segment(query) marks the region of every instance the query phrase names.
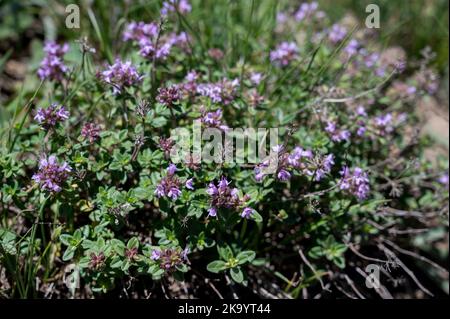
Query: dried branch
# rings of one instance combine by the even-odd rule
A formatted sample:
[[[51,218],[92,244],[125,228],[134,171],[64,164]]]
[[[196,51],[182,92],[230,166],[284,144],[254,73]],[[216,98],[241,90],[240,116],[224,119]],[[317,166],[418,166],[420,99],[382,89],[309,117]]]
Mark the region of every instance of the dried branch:
[[[305,264],[309,267],[314,274],[316,278],[318,278],[319,281],[323,290],[327,290],[327,289],[322,280],[315,269],[305,256],[302,250],[300,249],[299,248],[299,253],[301,258]]]
[[[448,275],[449,271],[431,260],[414,252],[404,249],[400,247],[391,241],[387,239],[381,238],[380,240],[385,243],[387,244],[400,253],[413,257],[423,262],[427,263],[436,268],[440,271]]]
[[[389,249],[384,245],[381,243],[379,243],[378,246],[381,250],[385,252],[385,253],[388,258],[390,257],[395,260],[398,264],[408,275],[416,284],[423,292],[432,297],[434,297],[434,295],[427,289],[423,286],[412,271],[396,256],[396,254]]]
[[[347,275],[345,273],[344,277],[348,284],[360,299],[366,299],[365,297],[356,287],[353,280]]]

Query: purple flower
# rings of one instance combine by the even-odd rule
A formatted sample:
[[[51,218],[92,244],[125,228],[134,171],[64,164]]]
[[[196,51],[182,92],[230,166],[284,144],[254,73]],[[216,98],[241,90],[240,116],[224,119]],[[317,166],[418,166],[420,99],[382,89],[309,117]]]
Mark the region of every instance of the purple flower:
[[[335,44],[341,41],[346,37],[347,33],[347,32],[346,28],[338,24],[334,24],[329,31],[329,32],[328,36],[330,41]]]
[[[298,168],[301,166],[301,162],[303,158],[312,158],[312,152],[309,150],[305,150],[298,146],[294,148],[294,149],[288,157],[288,163],[293,167]]]
[[[316,12],[318,8],[318,3],[314,1],[315,2],[307,3],[302,3],[300,7],[296,13],[295,14],[295,19],[298,21],[302,21],[308,18],[313,17]]]
[[[349,141],[351,136],[351,133],[347,130],[337,129],[336,124],[335,122],[329,121],[328,120],[326,128],[325,126],[325,131],[330,134],[332,141],[336,142]]]
[[[277,175],[278,179],[282,181],[286,181],[290,179],[291,178],[291,174],[286,170],[285,169],[281,169],[281,171],[280,169]]]
[[[143,76],[139,75],[136,68],[132,65],[130,61],[123,62],[116,58],[115,64],[111,65],[105,70],[100,74],[100,78],[107,83],[113,86],[113,91],[115,94],[120,93],[124,88],[133,86],[138,83],[142,80]]]
[[[255,176],[255,180],[258,182],[262,182],[264,178],[267,174],[265,170],[269,167],[269,160],[267,160],[255,166],[254,171]]]
[[[86,123],[83,127],[81,131],[81,135],[86,139],[88,139],[90,143],[92,143],[99,138],[100,130],[99,126],[93,123]]]
[[[199,76],[199,74],[195,71],[192,71],[188,72],[185,78],[186,81],[189,82],[196,82],[198,80]]]
[[[367,117],[367,113],[364,107],[362,106],[358,106],[356,112],[358,116]]]
[[[146,39],[148,40],[142,40],[139,42],[140,50],[139,52],[142,57],[146,58],[151,60],[151,59],[155,58],[158,60],[165,60],[170,54],[172,48],[172,44],[169,42],[163,43],[159,43],[158,47],[153,41]]]
[[[184,261],[188,261],[188,255],[190,252],[190,251],[189,247],[186,247],[181,253],[180,255],[181,257]]]
[[[359,47],[359,43],[357,40],[353,39],[352,40],[351,39],[347,45],[344,50],[349,57],[351,57],[357,54]]]
[[[227,186],[231,183],[224,177],[222,177],[218,184],[218,187],[219,191],[224,191],[229,187]]]
[[[47,158],[45,157],[40,160],[39,165],[38,172],[32,176],[32,179],[42,187],[42,189],[52,192],[60,192],[62,189],[62,185],[67,179],[71,170],[70,166],[65,162],[59,164],[55,156],[52,155]]]
[[[164,177],[157,186],[154,193],[158,198],[163,197],[167,197],[175,201],[176,200],[181,196],[181,189],[180,191],[181,181],[175,175],[174,173],[172,174],[169,172],[174,169],[169,167],[167,176]]]
[[[59,123],[63,122],[69,118],[69,112],[65,110],[64,106],[59,106],[56,104],[51,104],[48,108],[44,109],[43,108],[39,108],[34,118],[43,128],[47,130],[55,127]]]
[[[157,37],[159,30],[157,24],[151,23],[147,24],[143,22],[138,22],[132,21],[127,25],[123,34],[123,41],[134,41],[138,42],[142,41],[146,41],[146,39],[153,39]]]
[[[193,178],[188,179],[185,183],[185,187],[190,190],[194,190],[195,189],[193,185]]]
[[[278,45],[276,49],[270,53],[270,58],[271,62],[278,66],[284,67],[287,66],[294,60],[298,57],[298,53],[299,51],[297,46],[295,42],[282,42],[282,43]]]
[[[214,195],[218,194],[218,190],[214,183],[210,183],[208,187],[207,192],[210,196],[214,196]]]
[[[174,175],[177,171],[178,170],[176,166],[176,165],[171,163],[167,169],[168,174],[170,175]]]
[[[208,216],[215,217],[217,216],[217,209],[214,207],[212,207],[208,209]]]
[[[408,86],[407,91],[406,89],[407,94],[412,95],[416,93],[417,92],[417,88],[413,86]]]
[[[379,131],[380,135],[385,135],[392,132],[394,130],[393,121],[393,117],[391,113],[387,113],[387,114],[379,116],[374,118],[374,125]]]
[[[181,14],[186,14],[190,12],[191,12],[192,8],[190,3],[186,0],[168,0],[164,2],[163,3],[163,7],[161,10],[161,15],[166,16],[171,12],[178,12]]]
[[[355,167],[352,172],[348,167],[344,167],[340,173],[342,177],[340,184],[340,189],[348,192],[356,196],[359,200],[363,200],[367,198],[369,194],[370,190],[368,174],[358,167]]]
[[[342,132],[341,130],[340,137],[341,142],[342,140],[349,141],[351,136],[351,133],[347,130],[343,130]]]
[[[167,42],[168,43],[173,46],[176,46],[182,49],[187,52],[190,52],[189,42],[191,41],[189,36],[186,32],[182,32],[179,34],[173,33],[169,38]]]
[[[177,85],[173,85],[165,88],[159,88],[158,91],[157,101],[162,104],[168,107],[171,107],[178,103],[181,98],[181,92]]]
[[[181,195],[181,191],[180,189],[176,187],[171,187],[167,193],[167,196],[173,200],[174,200],[178,199]]]
[[[336,130],[336,123],[331,121],[328,121],[327,124],[326,128],[325,126],[325,131],[329,133],[334,133]]]
[[[356,135],[360,137],[364,136],[367,130],[368,129],[364,126],[360,126],[357,130],[356,134],[358,134]]]
[[[68,44],[60,45],[54,42],[45,42],[44,51],[46,55],[42,61],[39,68],[37,72],[39,77],[41,80],[62,81],[63,78],[68,69],[64,64],[63,61],[64,54],[68,51],[69,47]]]
[[[377,53],[376,52],[369,54],[365,53],[363,54],[364,56],[364,62],[366,67],[368,68],[372,68],[376,65],[380,58],[380,55]]]
[[[248,196],[245,196],[241,199],[239,196],[239,189],[230,187],[231,182],[230,182],[224,177],[222,177],[216,186],[212,181],[208,186],[207,191],[211,198],[211,207],[209,210],[209,216],[216,216],[218,207],[219,208],[236,209],[240,207],[249,199]]]
[[[329,154],[325,156],[317,159],[312,167],[305,170],[307,174],[307,175],[314,176],[314,180],[318,182],[323,179],[323,178],[326,174],[330,173],[333,166],[335,164],[334,159],[335,158],[333,154]]]
[[[239,79],[230,80],[224,79],[216,83],[212,83],[200,84],[197,87],[197,94],[210,98],[212,102],[217,103],[222,103],[225,105],[227,105],[234,101],[237,93],[237,89],[240,84]]]
[[[161,257],[161,251],[159,250],[153,250],[151,254],[151,257],[150,258],[155,261],[155,260],[159,260]]]
[[[438,178],[438,182],[442,184],[443,185],[448,187],[449,185],[449,174],[447,173],[445,174],[444,174]]]
[[[244,218],[249,219],[253,216],[254,212],[254,210],[252,208],[246,207],[241,214],[241,217]]]
[[[218,109],[214,112],[203,112],[202,116],[201,121],[205,126],[213,128],[219,128],[225,131],[228,129],[228,126],[224,125],[222,121],[222,114],[223,114],[221,109]]]
[[[288,19],[288,15],[284,12],[278,12],[277,15],[276,20],[278,24],[282,24],[286,22]]]
[[[261,73],[255,73],[257,72],[250,74],[250,79],[253,84],[255,85],[259,85],[261,83],[262,77],[263,77]]]

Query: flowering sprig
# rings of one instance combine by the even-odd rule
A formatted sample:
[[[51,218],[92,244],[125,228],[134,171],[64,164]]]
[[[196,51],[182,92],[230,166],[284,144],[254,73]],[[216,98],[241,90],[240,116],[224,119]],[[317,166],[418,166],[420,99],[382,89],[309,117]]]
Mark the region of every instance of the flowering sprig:
[[[59,45],[55,42],[49,41],[45,43],[44,50],[45,56],[41,63],[39,68],[37,72],[40,79],[42,80],[61,81],[64,77],[68,70],[67,66],[63,63],[63,58],[65,54],[69,49],[68,44]]]
[[[60,106],[56,103],[52,103],[48,108],[39,108],[35,114],[34,119],[46,130],[52,129],[56,127],[56,125],[63,122],[69,118],[69,113],[64,106]]]
[[[192,7],[188,0],[168,0],[163,2],[163,6],[161,10],[161,15],[166,17],[169,13],[178,12],[183,15],[188,13],[192,11]]]
[[[38,172],[32,176],[32,179],[41,186],[43,190],[57,193],[61,191],[64,183],[67,179],[71,171],[71,167],[65,162],[61,163],[62,164],[58,163],[56,156],[52,155],[48,157],[44,157],[39,161],[39,165]]]
[[[340,173],[342,177],[341,181],[339,185],[340,189],[350,193],[357,197],[359,200],[363,200],[367,198],[370,191],[370,187],[368,175],[362,168],[356,167],[352,170],[345,166]]]
[[[276,49],[270,52],[270,58],[271,62],[278,66],[284,67],[288,66],[291,62],[297,59],[298,57],[299,50],[297,44],[294,42],[282,42],[282,43],[278,45]]]
[[[81,131],[81,136],[85,139],[89,141],[91,143],[93,143],[99,138],[100,134],[100,128],[97,124],[93,123],[86,123],[83,127]]]
[[[100,78],[107,83],[113,86],[113,92],[116,94],[121,93],[124,89],[140,83],[143,78],[138,72],[136,68],[132,65],[131,61],[124,62],[119,59],[116,59],[115,63],[111,65],[105,70],[100,74]]]
[[[183,183],[180,178],[175,175],[178,170],[175,164],[170,164],[166,170],[166,176],[162,178],[159,184],[158,184],[154,193],[159,198],[163,197],[167,197],[174,201],[178,199],[181,195],[181,188]],[[189,190],[194,190],[192,177],[185,182],[184,187]]]
[[[244,206],[249,199],[250,199],[248,195],[244,195],[241,199],[239,189],[230,187],[231,182],[224,177],[223,176],[217,184],[212,182],[208,185],[207,192],[210,196],[210,207],[208,211],[208,215],[212,217],[217,217],[218,209],[223,208],[235,210],[240,208]],[[251,215],[248,211],[242,216],[246,218]]]
[[[197,84],[197,94],[210,98],[212,102],[217,103],[221,103],[225,105],[228,105],[235,100],[237,94],[237,90],[240,84],[239,79],[230,80],[226,79],[222,79],[221,81],[215,83]]]
[[[204,108],[201,110],[202,114],[201,121],[204,126],[211,128],[218,128],[224,131],[228,130],[229,128],[228,126],[223,123],[223,113],[222,109],[217,109],[216,111],[212,112],[207,112]]]
[[[328,37],[331,43],[335,44],[341,41],[346,37],[347,33],[347,29],[343,26],[338,24],[334,24],[330,29],[328,33]]]
[[[278,158],[277,167],[275,175],[278,180],[282,181],[286,181],[290,180],[294,171],[302,175],[308,176],[312,177],[313,180],[318,182],[324,178],[326,174],[330,173],[334,163],[335,156],[332,154],[325,155],[315,154],[310,150],[306,150],[298,146],[290,153],[285,150],[284,146],[279,145],[272,150],[277,153]],[[267,169],[270,165],[269,161],[267,160],[258,165],[254,168],[254,172],[256,181],[261,182],[268,175]]]
[[[329,120],[326,125],[325,130],[330,136],[331,140],[335,142],[349,141],[351,136],[351,132],[345,129],[339,129],[337,128],[337,124],[333,121]]]
[[[175,271],[179,266],[188,264],[189,262],[188,255],[190,251],[188,247],[184,249],[179,247],[175,248],[160,248],[154,249],[151,253],[151,260],[158,263],[160,268],[165,270],[167,272],[171,271]]]
[[[178,46],[188,53],[190,50],[188,44],[190,40],[189,36],[186,32],[182,32],[179,34],[173,33],[167,36],[162,35],[161,25],[157,25],[156,23],[150,23],[131,21],[126,27],[122,37],[123,41],[130,41],[136,44],[139,48],[139,53],[141,56],[150,60],[156,59],[157,60],[163,60],[167,59],[171,52],[173,46]]]
[[[158,102],[168,107],[172,107],[178,103],[180,101],[181,97],[181,91],[178,86],[174,85],[172,85],[168,87],[159,88],[158,91],[158,95],[156,99]]]
[[[318,2],[314,1],[310,3],[305,2],[301,4],[298,10],[296,11],[294,16],[296,21],[300,22],[301,21],[307,20],[313,18],[321,18],[325,15],[322,11],[318,11],[319,7],[319,6]]]

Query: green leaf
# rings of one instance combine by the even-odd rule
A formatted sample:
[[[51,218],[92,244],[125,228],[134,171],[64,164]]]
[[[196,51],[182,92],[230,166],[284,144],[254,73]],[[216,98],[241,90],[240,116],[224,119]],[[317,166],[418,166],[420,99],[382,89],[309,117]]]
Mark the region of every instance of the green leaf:
[[[221,246],[217,246],[218,252],[220,257],[224,260],[228,260],[232,258],[233,258],[233,253],[230,247],[227,245],[224,246],[220,245]]]
[[[239,266],[240,265],[248,262],[252,262],[255,259],[256,255],[257,254],[253,251],[242,251],[244,252],[240,252],[237,256],[236,259],[238,259]]]
[[[188,272],[189,268],[186,264],[179,264],[181,265],[177,265],[176,268],[178,270],[183,273],[184,273]]]
[[[167,119],[163,117],[156,117],[151,121],[151,125],[156,128],[164,127],[167,123]]]
[[[118,255],[123,256],[125,252],[125,244],[120,240],[116,239],[112,239],[111,242],[110,242],[113,249]]]
[[[139,246],[139,240],[135,237],[134,237],[130,239],[127,244],[127,248],[129,249],[138,248]]]
[[[345,261],[344,257],[335,257],[333,260],[333,261],[338,267],[342,269],[345,268]]]
[[[309,252],[308,255],[311,257],[316,259],[322,256],[323,256],[323,252],[322,247],[318,246],[314,246]]]
[[[72,236],[68,234],[63,234],[60,236],[60,240],[64,245],[68,246],[71,246],[72,238]]]
[[[120,257],[116,256],[114,257],[113,257],[111,262],[110,267],[116,269],[121,268],[122,264],[122,259],[121,261]]]
[[[212,262],[207,265],[207,270],[213,273],[218,273],[221,271],[225,270],[227,268],[225,262],[221,260],[217,260]]]
[[[69,246],[65,251],[62,258],[64,262],[65,261],[71,260],[74,256],[76,249],[76,247]]]
[[[244,280],[244,275],[240,267],[235,267],[230,269],[230,274],[233,280],[237,283],[241,284]]]

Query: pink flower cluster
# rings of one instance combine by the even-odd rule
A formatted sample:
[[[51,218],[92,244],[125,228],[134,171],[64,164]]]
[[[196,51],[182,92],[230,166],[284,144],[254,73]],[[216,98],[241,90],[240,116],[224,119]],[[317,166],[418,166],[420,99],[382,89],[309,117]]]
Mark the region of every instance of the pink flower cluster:
[[[49,41],[45,43],[44,50],[45,56],[41,63],[39,68],[37,72],[40,79],[42,80],[61,81],[68,69],[64,64],[63,60],[64,54],[68,51],[69,47],[68,44],[59,45],[53,41]]]
[[[59,123],[63,122],[69,118],[69,113],[64,106],[59,106],[55,103],[46,108],[39,108],[34,118],[43,128],[47,130],[55,127]]]
[[[299,50],[296,43],[294,42],[281,42],[283,43],[279,44],[275,50],[271,51],[270,56],[270,58],[271,62],[278,66],[284,67],[288,66],[291,62],[298,58],[298,57]]]
[[[37,183],[45,190],[52,192],[60,192],[62,189],[62,185],[67,179],[71,170],[70,166],[65,162],[59,164],[55,156],[52,155],[47,158],[45,157],[40,160],[38,172],[31,177]]]
[[[332,154],[325,155],[315,154],[310,150],[306,150],[298,146],[290,153],[285,150],[283,146],[277,146],[272,150],[277,153],[278,158],[276,174],[276,178],[281,181],[288,181],[292,176],[292,172],[295,171],[310,177],[315,181],[319,181],[323,179],[326,174],[330,173],[334,163],[334,155]],[[260,182],[268,175],[266,169],[270,164],[269,160],[267,160],[255,167],[254,171],[256,180]]]
[[[141,56],[151,60],[154,58],[158,60],[164,60],[169,56],[173,46],[178,46],[187,51],[190,49],[188,48],[189,36],[184,31],[179,34],[174,33],[167,37],[161,36],[161,29],[154,23],[137,22],[133,21],[127,25],[123,34],[123,40],[135,42],[140,48],[139,52]]]
[[[207,192],[211,197],[211,206],[208,211],[208,215],[212,217],[216,217],[218,212],[218,208],[237,209],[245,205],[246,202],[250,199],[248,195],[246,195],[240,198],[238,189],[230,187],[231,182],[224,177],[223,176],[217,184],[211,182],[207,188]],[[246,218],[250,218],[253,214],[254,211],[249,208],[245,208],[242,213],[240,217]]]
[[[197,93],[202,96],[208,97],[215,103],[221,103],[227,105],[231,103],[235,98],[237,94],[237,89],[240,84],[239,79],[230,80],[224,79],[216,83],[197,84]]]
[[[143,76],[139,75],[136,68],[132,65],[131,61],[122,62],[120,59],[116,59],[115,64],[111,65],[105,70],[100,74],[100,78],[107,83],[113,86],[113,92],[116,94],[121,93],[125,88],[130,87],[142,81]]]
[[[340,183],[340,189],[348,192],[356,196],[359,200],[363,200],[367,198],[370,191],[369,181],[368,174],[358,167],[356,167],[352,170],[345,166],[340,173],[342,175],[342,179]]]

